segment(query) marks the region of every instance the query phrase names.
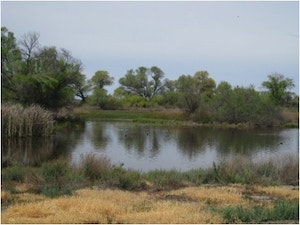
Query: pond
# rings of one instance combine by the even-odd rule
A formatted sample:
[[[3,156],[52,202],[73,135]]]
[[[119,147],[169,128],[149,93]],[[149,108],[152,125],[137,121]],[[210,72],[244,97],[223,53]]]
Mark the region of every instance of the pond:
[[[190,126],[172,126],[154,125],[124,122],[120,122],[86,121],[80,129],[76,129],[56,132],[53,136],[46,138],[34,139],[2,140],[2,167],[12,160],[22,162],[23,164],[37,166],[46,161],[61,157],[65,157],[69,159],[70,163],[76,164],[80,162],[82,156],[88,153],[92,153],[107,157],[115,164],[140,171],[148,171],[156,169],[173,169],[184,171],[195,168],[207,168],[212,167],[213,163],[217,163],[240,156],[246,157],[250,160],[256,161],[265,160],[287,154],[298,156],[299,148],[299,129],[272,129],[250,130],[222,129],[192,127]]]

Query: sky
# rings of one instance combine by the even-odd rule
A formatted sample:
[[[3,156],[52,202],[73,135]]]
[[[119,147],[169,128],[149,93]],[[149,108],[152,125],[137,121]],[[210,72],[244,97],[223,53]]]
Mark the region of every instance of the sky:
[[[32,1],[1,1],[1,25],[12,31],[18,40],[25,34],[29,32],[36,32],[40,34],[39,43],[43,46],[53,46],[69,50],[74,58],[80,59],[83,64],[83,72],[89,80],[99,70],[107,70],[115,79],[114,85],[105,88],[111,93],[119,86],[119,79],[124,76],[128,70],[144,66],[149,67],[156,66],[163,70],[166,78],[173,80],[178,79],[182,75],[193,75],[198,71],[206,70],[216,82],[227,81],[233,86],[246,86],[253,85],[258,90],[263,90],[261,84],[270,74],[279,73],[294,80],[296,87],[291,90],[299,94],[299,1],[293,1],[227,1],[129,1],[63,1]]]

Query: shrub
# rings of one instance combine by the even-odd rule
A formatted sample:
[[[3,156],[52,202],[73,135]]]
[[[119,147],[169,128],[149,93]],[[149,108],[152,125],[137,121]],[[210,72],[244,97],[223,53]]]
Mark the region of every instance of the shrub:
[[[41,172],[46,182],[55,182],[59,180],[59,178],[66,176],[67,172],[67,166],[65,162],[61,161],[58,161],[54,162],[44,163],[41,168]]]
[[[114,187],[115,186],[121,189],[130,190],[138,190],[143,189],[146,187],[146,183],[144,182],[140,173],[136,171],[122,168],[121,166],[117,166],[119,167],[115,167],[112,171],[111,178],[114,183]]]
[[[102,156],[97,156],[93,154],[86,154],[88,155],[82,157],[81,162],[81,169],[83,173],[84,177],[88,178],[89,180],[93,181],[101,179],[106,179],[108,176],[108,171],[112,169],[112,165],[109,158]]]
[[[41,169],[40,167],[41,174],[44,180],[44,182],[40,183],[37,188],[37,192],[41,194],[43,194],[49,197],[56,197],[62,195],[71,195],[73,191],[75,188],[72,184],[68,176],[69,169],[66,163],[66,162],[58,160],[58,161],[46,163],[42,165]]]
[[[15,166],[8,167],[2,170],[2,180],[5,181],[16,181],[20,182],[24,181],[26,172],[25,167],[19,165],[15,165]]]

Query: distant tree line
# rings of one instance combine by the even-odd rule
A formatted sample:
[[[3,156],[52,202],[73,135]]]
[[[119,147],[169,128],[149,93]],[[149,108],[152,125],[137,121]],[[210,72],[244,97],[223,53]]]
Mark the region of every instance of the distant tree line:
[[[132,107],[143,108],[156,107],[179,108],[191,115],[199,122],[211,122],[215,121],[235,123],[246,122],[261,124],[271,124],[278,120],[280,107],[298,107],[299,98],[295,93],[288,91],[295,86],[293,80],[277,73],[270,74],[262,84],[266,91],[257,91],[253,86],[245,87],[233,87],[225,80],[217,84],[207,71],[198,71],[193,75],[180,75],[177,80],[166,79],[162,69],[156,66],[150,68],[142,67],[128,70],[125,75],[118,80],[120,86],[115,90],[113,95],[109,95],[105,87],[114,83],[114,78],[106,71],[102,70],[96,71],[92,78],[88,80],[82,72],[83,68],[81,61],[73,57],[67,49],[58,49],[54,46],[48,47],[39,45],[39,33],[31,32],[24,34],[18,42],[13,33],[5,27],[1,27],[1,102],[13,102],[28,105],[37,104],[51,110],[56,110],[62,107],[78,104],[86,104],[98,107],[102,109],[115,109]]]

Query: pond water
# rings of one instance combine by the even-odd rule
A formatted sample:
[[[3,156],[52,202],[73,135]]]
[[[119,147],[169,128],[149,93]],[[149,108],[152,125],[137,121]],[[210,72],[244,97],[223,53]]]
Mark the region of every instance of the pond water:
[[[2,140],[2,166],[12,160],[21,162],[28,165],[39,165],[45,161],[60,157],[67,157],[71,163],[76,164],[80,162],[82,156],[88,153],[92,153],[108,157],[113,164],[122,164],[126,168],[130,168],[141,171],[147,171],[157,169],[174,169],[185,171],[194,168],[205,168],[212,167],[213,162],[217,163],[240,156],[246,157],[254,161],[267,160],[274,157],[279,157],[286,154],[291,154],[298,157],[299,147],[299,129],[286,129],[244,130],[203,128],[176,126],[159,126],[144,124],[125,122],[106,122],[86,121],[80,129],[75,129],[67,131],[60,131],[51,137],[38,139]]]

